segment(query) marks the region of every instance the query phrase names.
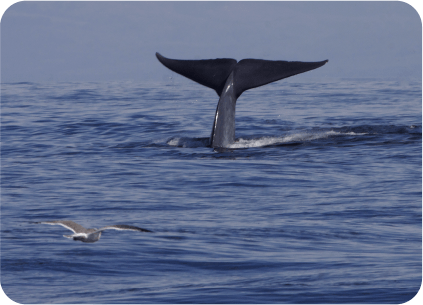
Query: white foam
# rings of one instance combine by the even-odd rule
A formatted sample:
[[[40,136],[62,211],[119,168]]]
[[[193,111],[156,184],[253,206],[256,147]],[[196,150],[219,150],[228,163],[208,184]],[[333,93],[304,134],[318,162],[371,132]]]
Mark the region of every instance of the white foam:
[[[246,139],[240,138],[234,143],[229,148],[246,148],[261,147],[273,145],[296,142],[306,142],[320,139],[324,139],[333,136],[341,136],[346,135],[350,136],[363,135],[367,133],[343,132],[339,132],[332,130],[328,131],[322,132],[312,132],[308,131],[296,132],[283,136],[265,137],[253,139]]]
[[[173,146],[179,146],[179,143],[181,138],[174,138],[170,139],[167,143],[168,145]]]
[[[268,136],[257,138],[243,139],[245,138],[239,138],[236,142],[228,147],[234,149],[241,148],[249,148],[262,147],[287,143],[309,142],[310,141],[336,136],[355,136],[364,135],[368,133],[340,132],[332,130],[326,131],[293,131],[285,135],[277,136]],[[207,138],[198,138],[176,137],[167,141],[167,145],[176,147],[189,148],[205,147],[209,144]]]

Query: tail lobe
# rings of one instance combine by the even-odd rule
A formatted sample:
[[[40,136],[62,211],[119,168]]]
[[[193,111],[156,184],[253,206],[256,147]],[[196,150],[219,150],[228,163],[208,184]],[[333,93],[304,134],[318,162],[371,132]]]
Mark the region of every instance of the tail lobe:
[[[237,63],[234,69],[234,78],[235,94],[237,98],[246,90],[261,86],[298,74],[318,68],[322,66],[328,62],[328,60],[317,62],[300,62],[296,61],[292,62],[286,61],[275,61],[255,59],[244,59]]]
[[[227,58],[204,60],[179,60],[167,58],[156,52],[156,56],[162,64],[171,70],[207,87],[214,89],[220,97],[226,80],[233,69],[237,62],[236,60]]]

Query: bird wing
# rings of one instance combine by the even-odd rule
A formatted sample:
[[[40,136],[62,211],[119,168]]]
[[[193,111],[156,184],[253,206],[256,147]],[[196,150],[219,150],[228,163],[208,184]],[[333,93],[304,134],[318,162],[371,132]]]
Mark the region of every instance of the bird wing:
[[[74,232],[75,233],[86,233],[87,229],[80,225],[72,221],[68,220],[57,220],[53,221],[48,221],[38,222],[36,223],[43,224],[56,225],[60,225]]]
[[[94,233],[101,232],[107,229],[122,230],[138,231],[143,232],[152,232],[152,231],[134,226],[126,225],[109,225],[111,226],[106,226],[95,231],[91,233]]]

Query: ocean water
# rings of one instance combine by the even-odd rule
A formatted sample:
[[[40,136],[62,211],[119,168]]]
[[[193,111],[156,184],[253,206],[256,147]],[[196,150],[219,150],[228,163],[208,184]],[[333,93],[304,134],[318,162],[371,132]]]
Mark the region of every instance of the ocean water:
[[[361,80],[302,81],[292,78],[245,92],[237,102],[236,132],[237,140],[229,150],[213,150],[208,143],[218,98],[212,90],[187,81],[166,80],[161,83],[124,82],[84,83],[2,83],[1,92],[1,285],[8,297],[19,303],[365,303],[403,303],[413,298],[420,288],[422,273],[422,128],[421,82]],[[154,233],[107,230],[95,244],[68,240],[61,235],[72,233],[63,227],[34,223],[58,219],[73,220],[87,227],[100,227],[112,224],[127,224],[149,229]]]

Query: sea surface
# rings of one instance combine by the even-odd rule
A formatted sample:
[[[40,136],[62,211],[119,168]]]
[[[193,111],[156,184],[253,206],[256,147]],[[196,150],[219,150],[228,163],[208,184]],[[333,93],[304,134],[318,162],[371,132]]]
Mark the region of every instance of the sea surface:
[[[218,98],[215,92],[198,84],[172,79],[158,83],[128,82],[9,83],[1,85],[1,286],[8,297],[19,303],[334,303],[370,303],[399,304],[412,299],[420,289],[422,274],[422,92],[421,81],[338,80],[304,81],[300,78],[292,78],[245,92],[237,102],[236,141],[230,149],[214,150],[208,144]],[[34,223],[61,219],[72,220],[88,228],[117,224],[126,224],[148,229],[154,233],[106,230],[97,243],[84,243],[62,237],[72,232],[63,227]]]

